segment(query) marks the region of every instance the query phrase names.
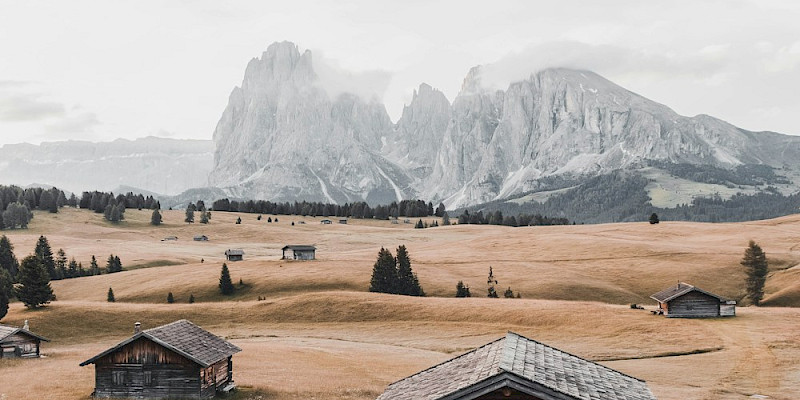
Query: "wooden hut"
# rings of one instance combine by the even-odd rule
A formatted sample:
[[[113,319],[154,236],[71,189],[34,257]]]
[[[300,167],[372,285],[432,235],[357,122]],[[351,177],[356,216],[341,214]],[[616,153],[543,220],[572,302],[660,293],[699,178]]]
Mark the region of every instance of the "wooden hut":
[[[736,302],[706,291],[686,283],[680,282],[677,284],[652,295],[651,298],[658,302],[658,306],[657,313],[670,317],[695,318],[729,316],[735,316],[735,308]]]
[[[309,245],[287,245],[282,248],[283,254],[282,259],[287,260],[315,260],[315,246]]]
[[[207,236],[205,235],[195,235],[193,238],[194,241],[207,241],[209,240]]]
[[[324,219],[319,222],[322,224],[332,224],[332,221],[329,219]]]
[[[231,261],[239,261],[243,260],[244,252],[242,249],[229,249],[225,251],[226,260]]]
[[[346,218],[342,218],[338,220],[339,224],[346,224],[348,223],[348,219]]]
[[[36,358],[40,357],[40,345],[42,341],[49,341],[49,340],[30,331],[27,320],[26,319],[25,325],[21,328],[0,324],[0,359],[7,358]]]
[[[80,364],[82,366],[95,364],[95,388],[94,397],[134,398],[143,399],[180,398],[200,399],[213,398],[218,391],[230,391],[233,387],[233,376],[232,355],[241,351],[241,349],[184,319],[155,328],[140,331],[138,322],[135,326],[134,335],[109,349]]]
[[[656,400],[644,381],[514,333],[509,332],[506,336],[462,355],[391,384],[377,400],[502,400]]]

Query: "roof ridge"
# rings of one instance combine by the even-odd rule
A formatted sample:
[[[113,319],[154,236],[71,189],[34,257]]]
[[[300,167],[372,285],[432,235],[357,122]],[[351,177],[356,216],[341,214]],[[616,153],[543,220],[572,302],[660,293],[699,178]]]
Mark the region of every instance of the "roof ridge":
[[[625,373],[603,365],[568,352],[554,347],[538,341],[516,333],[512,331],[509,331],[504,339],[507,339],[511,335],[515,335],[519,337],[528,341],[536,343],[548,348],[556,351],[579,359],[598,366],[602,368],[610,371],[644,383],[646,381],[642,379],[634,377]],[[499,368],[506,372],[508,372],[517,375],[516,373],[502,367],[502,359]]]
[[[398,383],[406,380],[438,367],[456,360],[461,358],[469,354],[474,353],[483,348],[494,344],[507,338],[507,336],[503,336],[490,342],[466,352],[456,357],[448,359],[418,372],[401,379],[393,382],[387,385],[387,389],[392,386]]]
[[[193,325],[197,326],[187,319],[181,319],[166,324],[146,329],[141,332],[147,332],[166,327],[177,324],[182,322],[186,322],[192,325]]]

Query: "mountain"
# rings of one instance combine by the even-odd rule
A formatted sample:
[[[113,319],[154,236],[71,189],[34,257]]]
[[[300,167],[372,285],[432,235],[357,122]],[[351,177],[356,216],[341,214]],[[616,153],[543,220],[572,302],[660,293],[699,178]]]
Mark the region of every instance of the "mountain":
[[[756,164],[776,168],[783,172],[781,191],[795,192],[800,160],[800,137],[747,131],[709,116],[684,117],[663,105],[631,92],[592,72],[559,68],[541,70],[500,90],[484,87],[482,66],[470,70],[452,104],[442,93],[426,84],[420,86],[396,123],[391,122],[382,103],[350,94],[334,94],[326,90],[314,68],[311,51],[300,52],[295,44],[285,42],[272,44],[261,57],[249,61],[241,86],[234,89],[214,133],[214,167],[208,183],[238,197],[280,201],[307,200],[341,203],[364,200],[374,204],[415,197],[446,204],[448,209],[527,196],[538,191],[554,189],[552,181],[576,183],[617,170],[639,171],[641,175],[675,178],[667,167],[653,170],[653,162],[668,165],[697,165],[739,173],[738,167]]]
[[[56,186],[61,189],[79,193],[85,190],[111,191],[123,186],[137,187],[150,192],[165,194],[177,194],[194,187],[206,186],[207,177],[213,166],[213,142],[208,140],[182,140],[148,137],[131,141],[123,139],[97,143],[82,141],[45,142],[39,145],[24,144],[8,144],[0,147],[0,183],[25,186],[33,182]]]
[[[228,104],[214,132],[213,139],[216,145],[213,170],[209,178],[210,186],[227,188],[242,197],[280,201],[291,200],[322,201],[336,203],[359,201],[382,203],[409,197],[413,194],[403,190],[410,182],[405,170],[381,156],[382,138],[388,135],[393,126],[384,106],[375,100],[366,101],[355,95],[344,94],[333,97],[326,92],[313,68],[311,51],[301,53],[293,43],[274,43],[258,58],[251,60],[247,66],[241,87],[236,87],[231,93]]]

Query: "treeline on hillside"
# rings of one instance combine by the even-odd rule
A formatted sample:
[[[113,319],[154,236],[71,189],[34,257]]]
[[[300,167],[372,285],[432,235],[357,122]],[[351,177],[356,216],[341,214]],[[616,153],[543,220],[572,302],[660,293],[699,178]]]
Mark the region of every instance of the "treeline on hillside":
[[[709,197],[697,197],[689,204],[683,204],[674,208],[661,208],[652,206],[646,188],[651,180],[630,171],[616,171],[609,174],[593,177],[565,192],[553,195],[542,203],[530,202],[520,204],[499,201],[468,208],[471,215],[480,210],[486,215],[499,211],[507,215],[523,214],[536,215],[548,215],[567,218],[578,223],[595,223],[645,221],[654,211],[663,220],[680,220],[702,222],[734,222],[774,218],[799,212],[800,194],[785,196],[777,192],[774,188],[768,187],[762,192],[748,195],[738,194],[726,200],[717,195]]]
[[[504,216],[502,212],[498,210],[492,212],[488,212],[485,216],[482,210],[472,214],[466,209],[458,218],[458,224],[478,224],[501,225],[517,227],[518,226],[531,226],[554,225],[566,225],[571,223],[567,218],[559,218],[561,217],[552,218],[544,216],[538,214],[532,215],[521,213],[515,216],[511,215]]]
[[[95,191],[93,192],[83,192],[78,205],[81,209],[89,209],[97,213],[103,213],[106,220],[116,223],[124,219],[125,210],[130,208],[143,209],[151,209],[156,210],[160,209],[160,203],[152,196],[145,196],[141,194],[135,194],[131,192],[114,196],[113,192],[103,192]]]
[[[397,218],[401,216],[412,217],[424,217],[433,216],[442,217],[446,211],[444,205],[440,203],[435,209],[432,203],[419,200],[405,200],[387,205],[370,206],[365,202],[346,203],[342,205],[317,202],[284,202],[280,203],[261,200],[238,201],[225,198],[214,201],[212,205],[212,211],[231,211],[249,213],[284,215],[323,216],[347,217],[359,219],[388,219],[392,217]]]
[[[32,210],[37,210],[48,211],[52,213],[57,213],[59,208],[68,205],[73,205],[77,203],[77,199],[73,195],[68,199],[63,191],[57,188],[43,189],[45,188],[22,188],[14,185],[8,186],[4,185],[0,185],[0,229],[7,229],[26,228],[33,216]]]
[[[681,163],[671,163],[659,161],[649,161],[649,165],[666,171],[676,177],[698,182],[723,185],[732,188],[738,185],[759,186],[764,185],[787,184],[792,183],[787,178],[775,174],[774,168],[767,165],[759,164],[750,164],[740,165],[732,169],[726,169],[708,165],[700,165]]]

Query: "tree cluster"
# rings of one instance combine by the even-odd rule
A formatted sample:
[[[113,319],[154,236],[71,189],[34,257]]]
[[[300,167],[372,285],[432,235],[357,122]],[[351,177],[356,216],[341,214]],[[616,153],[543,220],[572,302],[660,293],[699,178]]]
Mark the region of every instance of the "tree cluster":
[[[502,212],[498,210],[484,214],[483,211],[477,211],[476,213],[470,214],[469,210],[465,210],[458,218],[458,224],[478,224],[501,225],[516,227],[521,226],[561,225],[565,225],[569,224],[569,220],[565,218],[551,218],[537,214],[536,215],[518,214],[517,216],[509,215],[504,216]]]
[[[456,293],[455,297],[459,298],[470,297],[471,297],[471,295],[470,288],[463,283],[463,281],[458,281],[457,285],[456,286]]]
[[[397,257],[393,256],[390,251],[384,248],[380,249],[377,259],[374,265],[369,291],[373,292],[414,296],[423,296],[425,295],[416,275],[412,270],[410,259],[405,245],[400,245],[397,249]]]
[[[0,229],[5,229],[26,228],[28,223],[33,216],[32,210],[39,210],[57,213],[59,208],[68,205],[73,205],[77,202],[73,194],[68,200],[62,190],[54,187],[49,189],[39,188],[29,188],[25,189],[12,185],[10,186],[0,185]]]
[[[108,204],[114,204],[127,209],[160,209],[160,203],[152,196],[145,196],[141,194],[135,194],[131,192],[115,196],[112,192],[104,192],[94,191],[92,192],[83,192],[78,203],[79,208],[84,209],[90,209],[97,213],[104,213]]]
[[[261,214],[288,215],[335,217],[346,217],[358,219],[388,219],[392,217],[397,218],[401,216],[414,217],[424,217],[431,216],[438,212],[444,215],[445,209],[442,203],[435,211],[432,203],[419,200],[404,200],[400,202],[393,202],[387,205],[370,206],[365,202],[346,203],[342,205],[317,202],[273,202],[261,200],[236,201],[225,198],[214,201],[211,208],[215,211],[226,211]]]

